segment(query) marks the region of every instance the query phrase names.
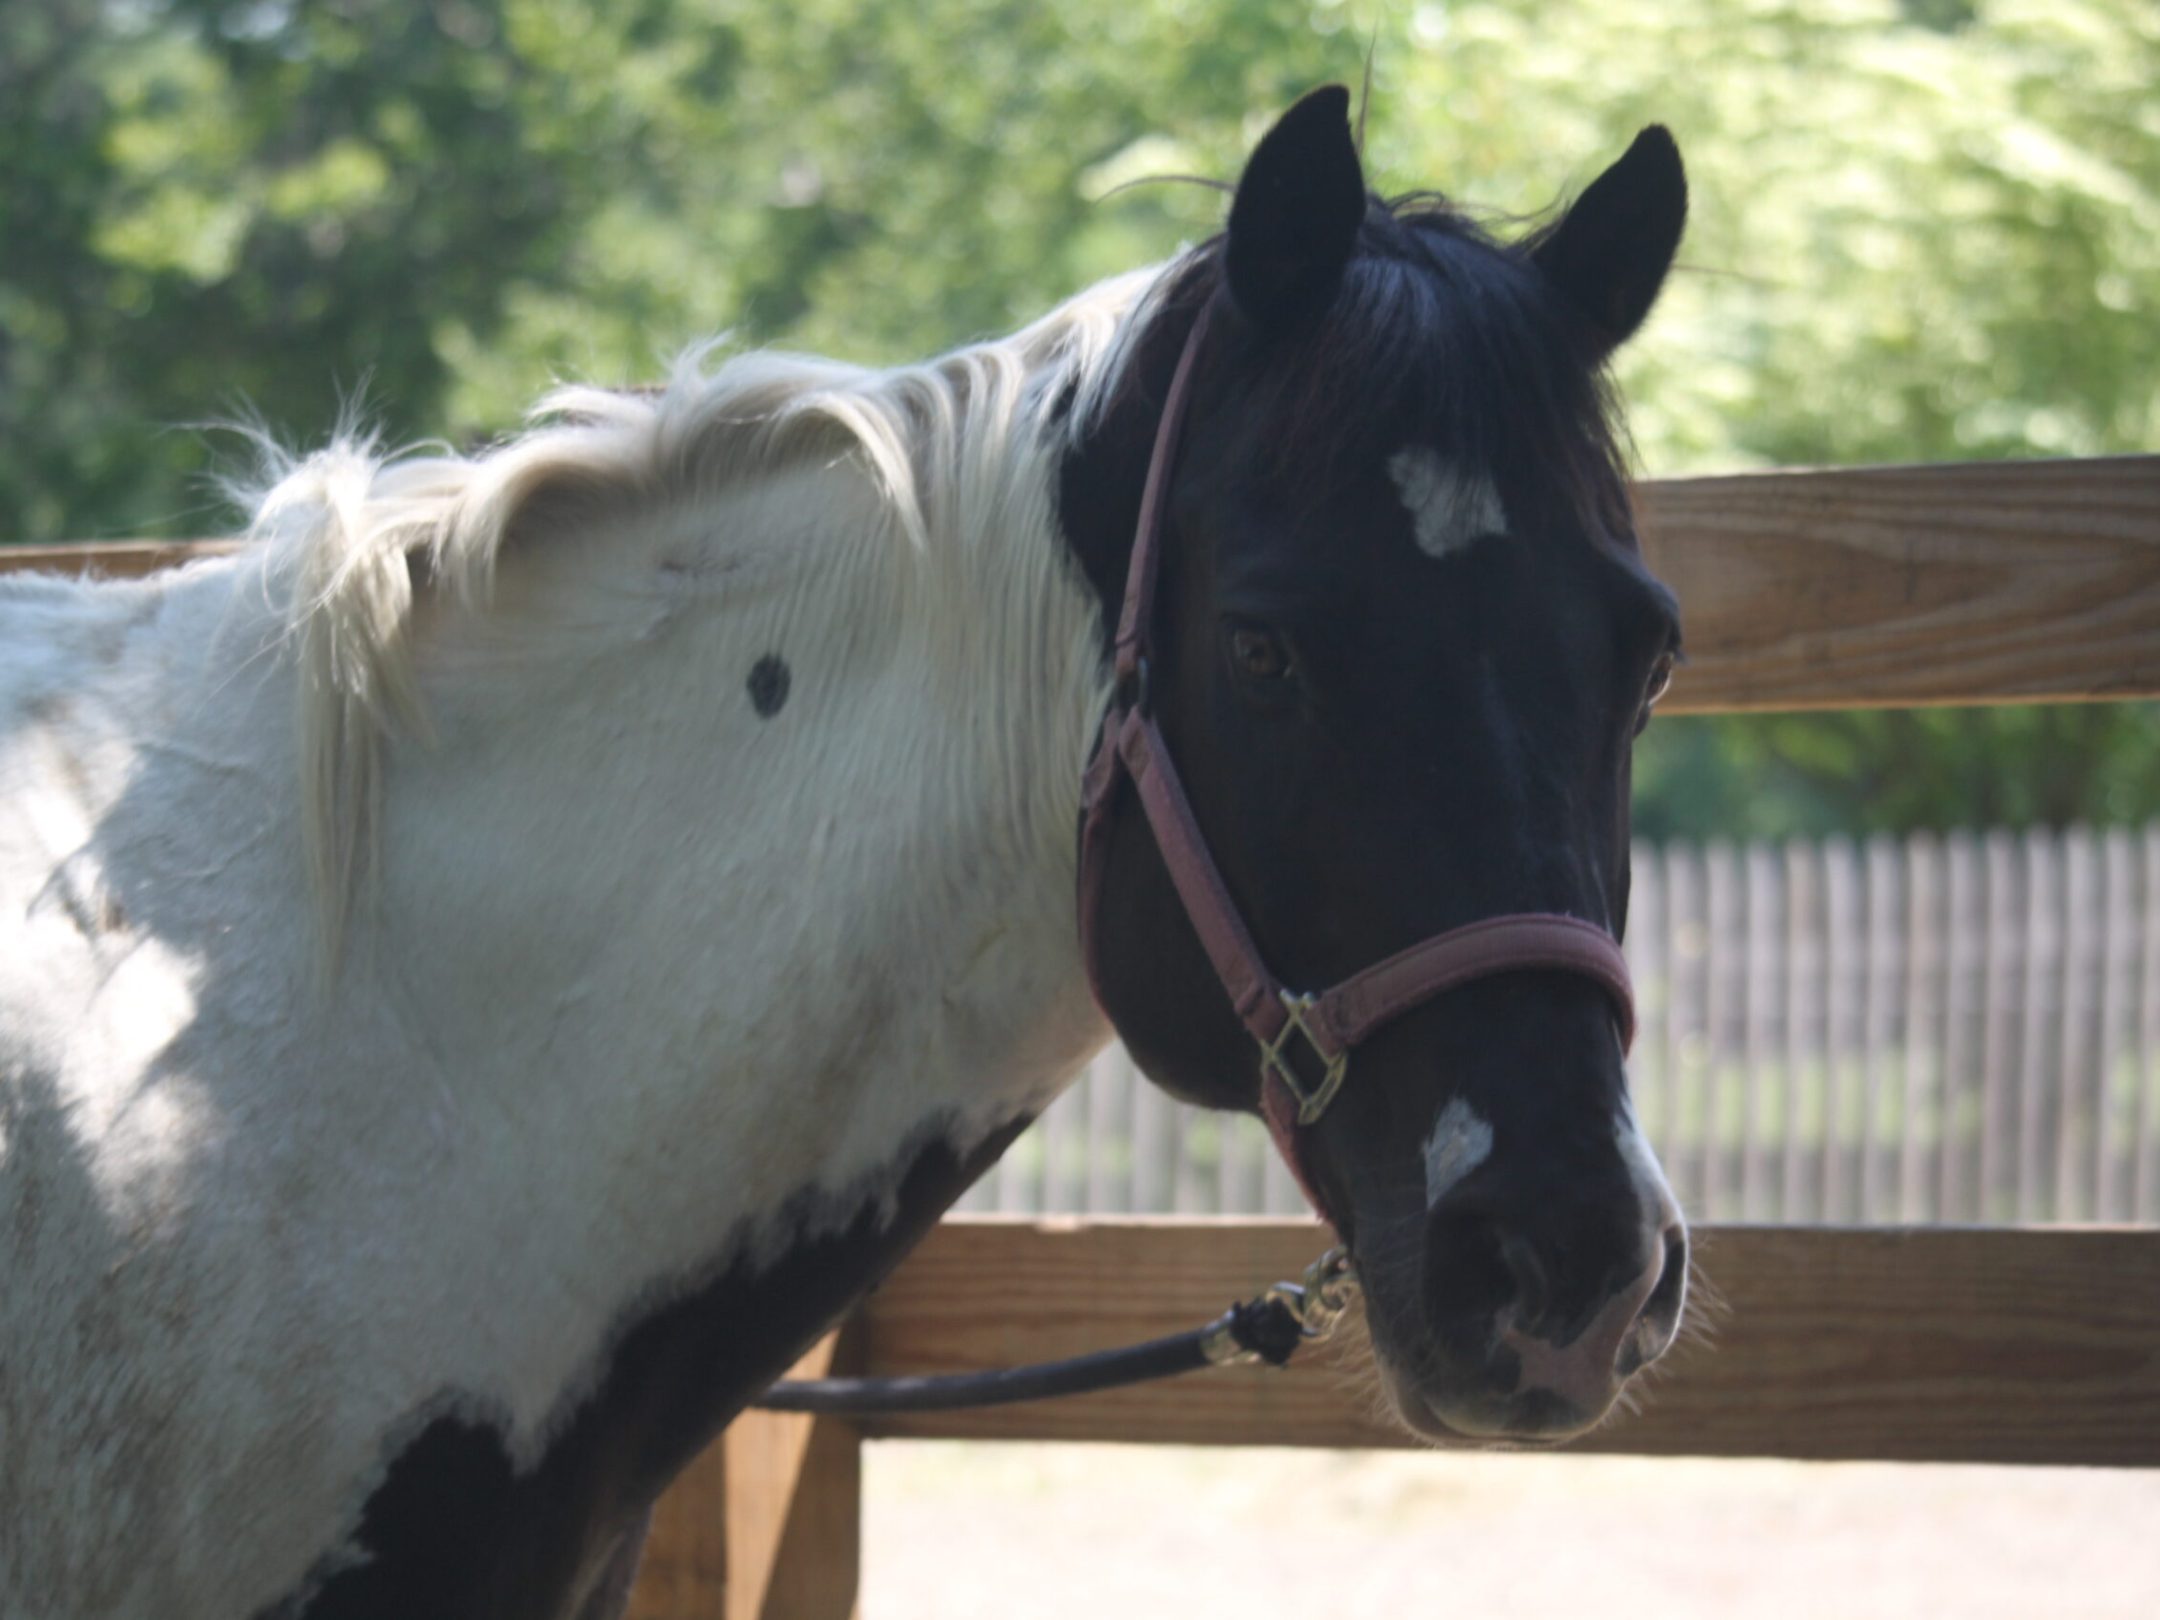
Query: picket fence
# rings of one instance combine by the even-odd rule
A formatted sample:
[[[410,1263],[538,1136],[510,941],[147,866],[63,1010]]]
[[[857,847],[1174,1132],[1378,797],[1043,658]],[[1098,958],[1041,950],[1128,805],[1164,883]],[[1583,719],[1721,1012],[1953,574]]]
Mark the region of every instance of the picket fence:
[[[2057,1222],[2160,1220],[2160,821],[2138,828],[1974,832],[1771,844],[1638,845],[1628,952],[1638,980],[1642,1030],[1630,1067],[1637,1108],[1691,1216],[1724,1222]],[[1255,1120],[1186,1110],[1144,1083],[1121,1050],[1110,1048],[966,1199],[965,1210],[1043,1213],[1294,1213],[1303,1205]]]

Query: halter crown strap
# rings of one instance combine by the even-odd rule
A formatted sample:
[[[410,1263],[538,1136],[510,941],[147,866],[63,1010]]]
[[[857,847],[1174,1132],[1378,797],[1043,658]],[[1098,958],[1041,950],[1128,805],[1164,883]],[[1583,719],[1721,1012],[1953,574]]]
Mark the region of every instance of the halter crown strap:
[[[1160,416],[1147,471],[1114,648],[1115,668],[1121,688],[1133,679],[1145,660],[1160,558],[1159,538],[1177,451],[1182,435],[1198,356],[1213,306],[1212,301],[1203,305],[1179,357]]]
[[[1130,780],[1180,900],[1238,1016],[1260,1047],[1262,1113],[1281,1153],[1311,1203],[1325,1218],[1330,1215],[1305,1158],[1300,1129],[1316,1122],[1345,1081],[1351,1051],[1376,1029],[1447,990],[1496,974],[1528,970],[1564,970],[1590,978],[1610,996],[1623,1049],[1632,1045],[1635,1017],[1630,977],[1619,942],[1595,923],[1559,914],[1533,913],[1487,918],[1432,936],[1316,995],[1293,995],[1270,973],[1210,854],[1150,704],[1148,656],[1164,511],[1211,304],[1203,306],[1183,346],[1163,407],[1145,481],[1114,648],[1116,691],[1084,779],[1080,856],[1080,929],[1090,980],[1100,1003],[1099,920],[1110,818],[1121,782]],[[1317,1082],[1300,1072],[1318,1067]]]

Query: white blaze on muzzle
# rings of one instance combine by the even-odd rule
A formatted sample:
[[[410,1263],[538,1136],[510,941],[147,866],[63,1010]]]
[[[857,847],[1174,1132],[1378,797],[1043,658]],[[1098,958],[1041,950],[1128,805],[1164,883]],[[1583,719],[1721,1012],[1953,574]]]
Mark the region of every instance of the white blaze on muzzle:
[[[1423,1149],[1427,1208],[1432,1211],[1461,1180],[1489,1158],[1493,1145],[1493,1127],[1461,1098],[1454,1098],[1443,1108]]]

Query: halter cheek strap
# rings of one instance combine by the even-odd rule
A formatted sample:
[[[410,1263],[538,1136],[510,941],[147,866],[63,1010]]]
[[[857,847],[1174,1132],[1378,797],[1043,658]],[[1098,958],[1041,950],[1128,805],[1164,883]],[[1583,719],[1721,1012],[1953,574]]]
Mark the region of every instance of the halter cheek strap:
[[[1344,1084],[1353,1049],[1376,1029],[1447,990],[1497,973],[1555,969],[1589,977],[1610,996],[1624,1050],[1633,1043],[1635,1017],[1630,977],[1620,945],[1603,927],[1565,914],[1533,913],[1491,917],[1430,937],[1318,994],[1293,994],[1269,972],[1209,852],[1151,707],[1149,650],[1164,508],[1209,312],[1204,306],[1182,350],[1160,420],[1149,464],[1115,644],[1116,689],[1085,777],[1080,852],[1080,932],[1091,985],[1101,1003],[1100,923],[1109,827],[1124,784],[1131,784],[1188,917],[1234,1009],[1259,1046],[1261,1112],[1286,1163],[1316,1211],[1332,1219],[1306,1158],[1303,1131],[1318,1120]]]

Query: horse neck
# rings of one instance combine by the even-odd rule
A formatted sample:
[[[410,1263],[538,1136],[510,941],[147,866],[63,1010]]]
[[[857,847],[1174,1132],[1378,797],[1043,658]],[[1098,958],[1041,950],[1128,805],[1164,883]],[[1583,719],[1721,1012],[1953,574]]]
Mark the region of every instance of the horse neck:
[[[1001,521],[934,525],[916,545],[897,535],[885,497],[847,463],[780,472],[694,504],[658,508],[589,546],[570,535],[501,562],[497,608],[474,616],[443,606],[421,630],[422,680],[439,735],[434,748],[402,747],[387,763],[375,902],[350,945],[351,964],[437,1069],[453,1109],[515,1123],[586,1230],[576,1241],[659,1270],[707,1264],[721,1236],[814,1191],[841,1207],[876,1194],[905,1142],[939,1134],[961,1151],[1050,1097],[1101,1037],[1074,944],[1072,828],[1099,677],[1097,610],[1059,556],[1044,470],[1020,466],[991,505]],[[616,1234],[591,1229],[590,1209],[618,1207],[629,1188],[637,1211]],[[530,1197],[505,1187],[494,1208],[522,1208]]]

